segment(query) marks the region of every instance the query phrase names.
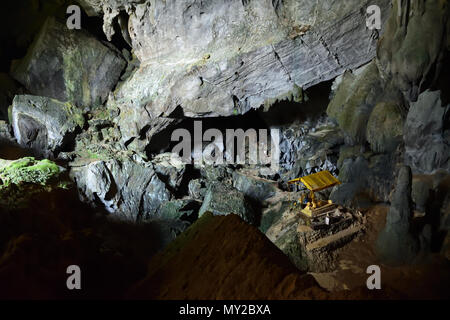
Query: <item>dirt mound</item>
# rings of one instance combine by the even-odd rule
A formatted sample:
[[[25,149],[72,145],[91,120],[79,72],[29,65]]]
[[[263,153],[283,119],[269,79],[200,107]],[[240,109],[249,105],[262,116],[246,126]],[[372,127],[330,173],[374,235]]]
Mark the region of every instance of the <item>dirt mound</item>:
[[[132,288],[127,298],[154,299],[251,299],[382,299],[399,297],[396,292],[388,289],[382,293],[371,292],[366,288],[358,288],[354,291],[338,292],[331,294],[321,288],[312,276],[299,271],[281,251],[256,228],[245,223],[237,216],[233,215],[223,216],[214,216],[207,214],[180,236],[164,251],[154,257],[150,263],[147,276]]]
[[[176,240],[163,252],[152,259],[147,276],[138,284],[134,287],[129,296],[134,298],[179,299],[240,299],[313,298],[323,294],[323,290],[319,288],[312,276],[301,274],[283,253],[274,245],[256,228],[244,223],[237,215],[215,216],[208,214],[203,217]]]

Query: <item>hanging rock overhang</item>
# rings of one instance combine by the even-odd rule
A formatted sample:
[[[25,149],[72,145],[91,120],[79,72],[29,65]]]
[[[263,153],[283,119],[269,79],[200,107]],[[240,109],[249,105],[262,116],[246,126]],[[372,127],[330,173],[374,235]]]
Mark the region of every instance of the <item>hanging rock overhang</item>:
[[[125,141],[138,136],[144,126],[156,127],[157,117],[167,117],[180,105],[185,115],[191,117],[208,117],[238,115],[285,98],[294,99],[300,87],[304,89],[334,78],[348,69],[354,69],[368,62],[376,56],[376,35],[384,31],[374,32],[366,27],[367,7],[374,4],[380,7],[383,26],[390,12],[390,0],[313,2],[294,0],[274,1],[231,1],[217,0],[205,2],[197,1],[148,1],[140,3],[133,1],[88,1],[91,8],[99,8],[102,3],[104,15],[111,11],[124,10],[129,14],[128,31],[130,35],[134,53],[141,62],[140,68],[116,90],[114,99],[108,102],[121,109],[121,114],[117,121]]]

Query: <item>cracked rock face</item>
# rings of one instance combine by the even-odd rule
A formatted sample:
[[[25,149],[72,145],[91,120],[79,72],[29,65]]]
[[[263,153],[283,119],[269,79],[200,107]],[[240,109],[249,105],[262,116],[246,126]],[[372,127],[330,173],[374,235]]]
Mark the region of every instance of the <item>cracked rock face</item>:
[[[244,172],[235,171],[233,174],[233,187],[234,187],[250,198],[259,201],[263,201],[272,196],[276,193],[277,189],[276,183],[272,181],[266,179],[255,177],[248,175]]]
[[[32,94],[49,97],[63,101],[69,101],[80,107],[90,107],[104,103],[110,92],[115,86],[126,63],[119,52],[111,46],[101,42],[86,32],[77,30],[70,30],[63,24],[49,17],[23,59],[15,63],[12,68],[12,76],[18,81]]]
[[[367,207],[372,201],[376,202],[381,201],[385,202],[389,200],[389,195],[392,185],[392,176],[395,170],[394,162],[391,155],[383,154],[365,154],[351,157],[345,160],[340,168],[339,176],[338,177],[342,184],[334,188],[330,196],[333,202],[341,204],[350,207]]]
[[[344,131],[347,144],[352,144],[364,142],[366,138],[366,129],[368,120],[375,105],[382,91],[381,86],[382,86],[377,67],[375,61],[371,63],[356,70],[354,72],[348,71],[341,77],[338,85],[333,97],[328,106],[327,113],[331,119],[335,119],[338,123],[340,128]]]
[[[450,105],[443,105],[440,91],[426,91],[419,96],[417,102],[412,103],[406,120],[404,140],[405,142],[405,162],[410,165],[415,172],[430,173],[440,168],[450,170],[450,132],[447,127],[445,131],[445,118],[450,110]]]
[[[165,185],[158,177],[152,166],[146,166],[138,164],[128,160],[123,161],[113,160],[106,161],[97,161],[81,167],[76,168],[72,168],[71,174],[77,183],[80,192],[89,203],[101,203],[109,212],[114,213],[115,217],[127,220],[134,221],[158,217],[159,210],[164,203],[170,200],[171,196]]]
[[[215,0],[206,2],[198,1],[148,1],[138,4],[132,1],[118,5],[116,1],[88,1],[97,12],[101,3],[106,6],[103,10],[107,16],[110,10],[105,8],[112,3],[113,10],[125,10],[129,15],[128,29],[133,49],[141,63],[140,68],[116,91],[114,103],[120,108],[121,114],[117,122],[123,132],[125,142],[141,135],[146,123],[154,123],[159,116],[168,117],[180,105],[185,115],[193,117],[216,116],[227,116],[244,113],[250,110],[286,97],[296,96],[300,88],[307,88],[340,75],[347,69],[353,69],[371,60],[375,55],[375,41],[366,26],[365,9],[369,3],[379,5],[382,10],[382,18],[387,19],[390,0],[366,1],[319,1],[315,2],[295,0],[277,1],[234,1]]]
[[[212,183],[206,193],[201,207],[199,211],[199,217],[200,217],[207,212],[209,212],[215,215],[224,215],[235,214],[241,217],[245,221],[252,224],[257,224],[255,213],[251,205],[244,194],[233,188],[222,183]]]
[[[281,155],[280,160],[280,164],[284,172],[283,176],[284,180],[290,180],[298,177],[302,175],[308,175],[320,171],[327,170],[337,175],[337,168],[336,164],[339,145],[343,144],[343,137],[340,129],[327,118],[324,119],[320,119],[316,122],[310,121],[306,121],[300,125],[294,124],[287,126],[287,128],[282,128],[282,132],[280,146]]]
[[[45,156],[53,156],[64,149],[67,144],[70,143],[77,130],[80,130],[84,124],[84,118],[80,109],[69,103],[65,103],[45,97],[26,95],[16,95],[13,101],[12,116],[12,126],[14,131],[14,135],[19,145],[31,149],[37,154]]]
[[[167,184],[174,190],[179,187],[182,181],[185,170],[186,165],[182,161],[182,160],[178,155],[170,153],[164,153],[156,156],[152,161],[154,165],[155,171],[160,175],[158,176],[163,177]]]
[[[394,0],[392,13],[386,24],[386,30],[380,41],[377,52],[380,69],[386,79],[392,78],[410,101],[416,101],[420,93],[427,88],[436,86],[443,66],[445,53],[450,49],[450,43],[448,33],[450,27],[448,19],[449,9],[447,1],[403,0]]]

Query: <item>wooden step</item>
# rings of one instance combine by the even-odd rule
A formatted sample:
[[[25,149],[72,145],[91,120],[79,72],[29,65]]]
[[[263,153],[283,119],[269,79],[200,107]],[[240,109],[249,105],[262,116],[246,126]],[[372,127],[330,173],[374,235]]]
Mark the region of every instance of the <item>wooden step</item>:
[[[323,214],[334,211],[338,206],[337,204],[328,204],[326,205],[316,209],[312,210],[312,213],[313,217],[317,217]]]
[[[362,226],[355,226],[357,227],[353,227],[345,229],[337,233],[320,239],[314,242],[307,245],[306,246],[307,251],[311,251],[323,248],[330,246],[332,247],[336,245],[337,247],[341,241],[343,242],[348,241],[361,230]]]

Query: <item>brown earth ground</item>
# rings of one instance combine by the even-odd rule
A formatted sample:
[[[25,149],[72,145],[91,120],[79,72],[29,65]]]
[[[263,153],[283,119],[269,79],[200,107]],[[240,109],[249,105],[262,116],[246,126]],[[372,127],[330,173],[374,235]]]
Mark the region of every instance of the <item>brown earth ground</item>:
[[[331,273],[312,274],[320,284],[323,287],[332,292],[347,290],[353,290],[365,284],[367,279],[370,275],[366,273],[367,267],[371,265],[379,265],[381,270],[381,292],[387,287],[399,293],[403,298],[412,299],[447,299],[450,297],[448,289],[450,286],[450,264],[448,260],[438,254],[431,255],[415,265],[395,267],[385,265],[378,260],[376,252],[375,245],[379,233],[385,225],[386,217],[389,207],[382,205],[370,208],[365,214],[367,219],[365,226],[365,232],[360,236],[341,249],[338,254],[337,263],[337,269]]]
[[[339,251],[337,267],[333,273],[307,274],[298,270],[291,262],[264,234],[235,215],[217,216],[206,214],[182,234],[163,251],[156,254],[154,232],[151,226],[127,224],[106,220],[96,215],[92,216],[88,207],[79,205],[75,192],[64,191],[36,197],[33,208],[16,212],[0,212],[0,278],[0,299],[61,299],[124,298],[163,299],[355,299],[448,298],[449,278],[449,262],[437,256],[431,257],[426,264],[407,267],[392,268],[381,265],[382,290],[368,290],[366,286],[367,275],[365,271],[368,265],[377,264],[374,246],[377,235],[385,223],[386,207],[374,207],[366,213],[365,233]],[[66,289],[66,267],[72,264],[83,266],[83,290],[75,293]]]
[[[338,259],[338,268],[334,273],[306,275],[296,269],[286,256],[255,228],[242,222],[238,217],[233,215],[216,217],[208,216],[201,219],[183,234],[163,252],[157,255],[150,263],[147,276],[128,293],[128,298],[161,299],[387,299],[444,298],[448,287],[448,261],[434,261],[422,266],[392,268],[381,266],[382,290],[368,290],[366,286],[367,275],[365,271],[367,266],[377,263],[374,245],[378,233],[384,224],[387,207],[375,207],[367,213],[368,220],[366,233],[342,249]]]

